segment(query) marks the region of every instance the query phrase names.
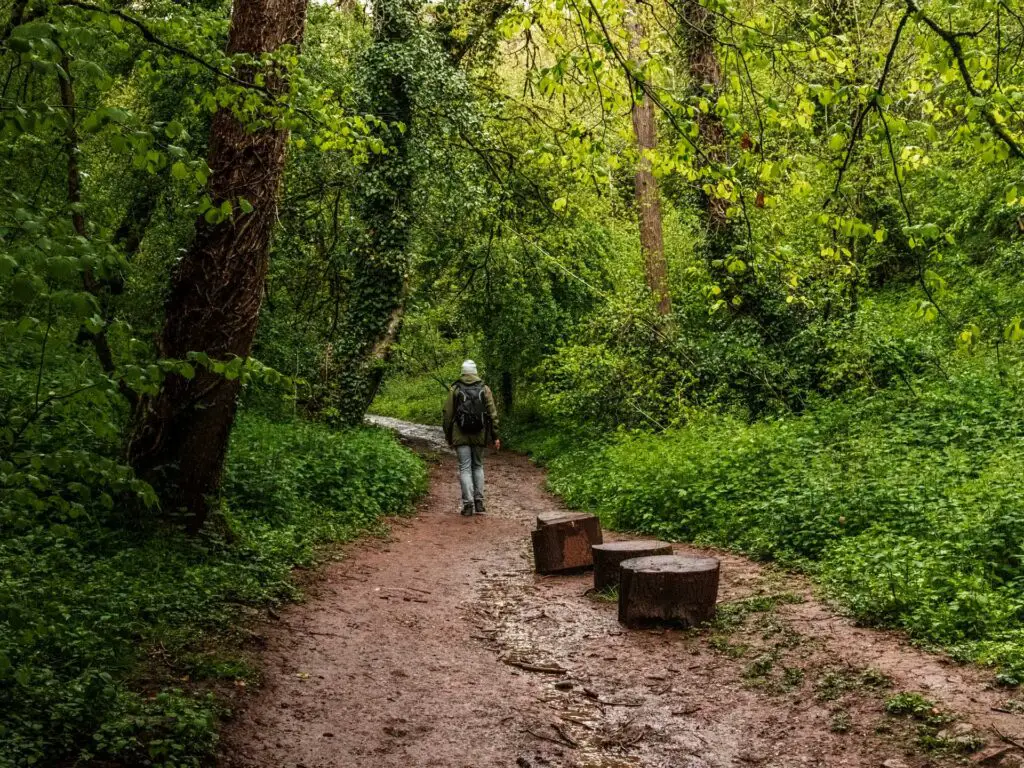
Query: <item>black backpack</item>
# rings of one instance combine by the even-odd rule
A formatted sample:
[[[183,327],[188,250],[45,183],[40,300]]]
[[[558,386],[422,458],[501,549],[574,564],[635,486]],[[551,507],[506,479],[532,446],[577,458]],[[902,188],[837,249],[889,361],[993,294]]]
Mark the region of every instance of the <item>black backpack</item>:
[[[478,433],[485,428],[485,419],[484,386],[482,382],[476,382],[472,384],[466,384],[456,381],[454,395],[455,404],[454,419],[463,434],[471,434]]]

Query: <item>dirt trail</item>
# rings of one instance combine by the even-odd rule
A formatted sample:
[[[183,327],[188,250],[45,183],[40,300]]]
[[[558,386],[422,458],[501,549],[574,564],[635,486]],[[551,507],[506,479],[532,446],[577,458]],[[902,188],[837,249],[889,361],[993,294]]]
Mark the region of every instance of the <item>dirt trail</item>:
[[[805,581],[718,551],[723,563],[719,621],[701,632],[623,630],[617,623],[614,604],[585,595],[592,576],[537,577],[532,572],[528,534],[537,513],[559,506],[543,489],[543,473],[522,457],[505,453],[488,457],[489,513],[484,517],[460,518],[453,456],[442,452],[431,469],[431,491],[412,518],[393,521],[391,538],[364,541],[327,568],[304,604],[291,608],[262,632],[266,646],[259,656],[267,682],[225,731],[220,764],[228,768],[407,768],[419,766],[462,768],[561,766],[577,768],[775,766],[869,766],[1022,765],[1020,754],[990,730],[1023,740],[1024,718],[1010,696],[988,685],[990,674],[911,648],[896,634],[857,628],[814,599]],[[884,713],[884,701],[900,691],[919,691],[956,716],[952,723],[932,725]],[[969,759],[950,748],[982,737],[988,743]],[[564,667],[565,675],[536,673],[514,664]],[[418,438],[436,441],[436,433],[419,429]]]

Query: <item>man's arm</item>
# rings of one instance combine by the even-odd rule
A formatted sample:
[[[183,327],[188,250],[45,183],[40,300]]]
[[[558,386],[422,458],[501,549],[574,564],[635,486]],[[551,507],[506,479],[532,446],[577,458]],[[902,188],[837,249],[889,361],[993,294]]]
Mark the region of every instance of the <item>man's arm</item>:
[[[443,430],[447,441],[450,445],[452,441],[452,429],[454,417],[454,389],[450,388],[443,408]]]
[[[493,394],[489,387],[485,387],[484,392],[484,398],[488,411],[490,422],[491,435],[495,442],[499,442],[499,415]]]

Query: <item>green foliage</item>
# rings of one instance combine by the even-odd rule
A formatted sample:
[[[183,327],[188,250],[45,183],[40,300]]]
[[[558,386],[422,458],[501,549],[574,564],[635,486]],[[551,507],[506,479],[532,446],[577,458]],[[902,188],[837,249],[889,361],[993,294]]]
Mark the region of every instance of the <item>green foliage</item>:
[[[447,390],[442,386],[443,377],[453,371],[458,374],[461,361],[431,373],[413,377],[394,377],[387,381],[371,406],[370,413],[396,418],[421,424],[440,425],[442,418],[442,409]]]
[[[411,453],[398,447],[390,436],[375,430],[358,430],[336,433],[313,424],[295,423],[284,425],[249,417],[236,427],[223,488],[231,508],[245,509],[246,525],[267,527],[299,547],[292,556],[297,562],[309,557],[310,546],[322,539],[333,540],[349,538],[353,530],[367,527],[384,514],[403,509],[426,488],[421,462]],[[282,523],[287,523],[289,530],[281,535]]]
[[[948,722],[939,713],[936,704],[919,693],[913,692],[901,692],[887,699],[885,706],[886,712],[893,715],[908,715],[916,719],[937,724]]]
[[[149,524],[126,529],[101,502],[98,488],[79,516],[47,520],[56,514],[52,507],[24,509],[19,526],[5,526],[0,557],[0,765],[56,764],[61,761],[92,758],[162,766],[197,766],[214,749],[218,703],[211,695],[182,690],[181,678],[237,677],[248,673],[229,653],[240,637],[234,630],[258,609],[295,597],[291,567],[313,563],[317,545],[347,540],[377,523],[381,515],[405,511],[425,486],[424,465],[389,435],[372,429],[337,433],[316,426],[290,422],[275,423],[247,414],[237,429],[228,463],[227,483],[220,521],[204,536],[189,538],[177,529]],[[223,646],[227,655],[214,663],[207,646]]]
[[[463,359],[481,359],[475,339],[456,336],[445,322],[444,308],[432,308],[416,313],[407,320],[400,341],[393,347],[392,376],[385,380],[370,409],[372,413],[424,424],[441,425],[442,407],[449,387],[458,377]],[[486,377],[489,372],[480,364],[481,373]]]
[[[603,443],[577,443],[575,450],[526,437],[526,445],[538,445],[551,468],[550,486],[575,506],[596,511],[611,525],[654,535],[738,548],[756,557],[807,567],[862,620],[903,627],[922,641],[954,647],[959,654],[1005,666],[1004,675],[1022,669],[1022,540],[1020,471],[1024,464],[1020,394],[983,366],[965,361],[946,378],[919,381],[914,390],[888,390],[869,397],[824,403],[798,418],[781,418],[748,424],[727,417],[706,415],[682,428],[655,435],[625,434]]]
[[[157,498],[120,457],[133,402],[158,390],[169,372],[191,377],[199,364],[244,384],[247,404],[266,412],[356,424],[388,371],[376,412],[432,423],[461,356],[476,358],[541,455],[552,457],[554,488],[620,526],[725,545],[813,570],[856,614],[996,666],[1008,685],[1024,679],[1020,392],[1022,321],[1022,68],[1005,46],[1024,32],[1017,2],[822,4],[720,0],[705,4],[715,27],[697,35],[675,6],[622,0],[441,3],[311,4],[305,46],[261,57],[224,54],[228,3],[17,2],[3,10],[4,101],[0,114],[0,670],[5,744],[18,761],[89,758],[186,765],[211,748],[214,703],[160,680],[144,686],[141,652],[159,642],[172,653],[166,676],[246,674],[234,658],[199,653],[190,639],[235,623],[241,610],[289,597],[288,568],[312,561],[317,543],[348,538],[409,501],[423,484],[423,469],[384,436],[246,418],[234,435],[218,527],[193,540],[164,525]],[[171,272],[197,224],[244,224],[254,205],[246,199],[210,200],[207,146],[212,114],[227,109],[250,129],[288,128],[288,158],[255,356],[210,361],[198,350],[167,361],[153,348]],[[674,313],[654,316],[636,226],[634,172],[643,158],[657,179]],[[658,149],[639,157],[629,111],[644,94],[657,96]],[[640,58],[630,51],[637,20],[645,30]],[[266,85],[287,72],[285,94]],[[693,67],[694,45],[709,57]]]
[[[662,428],[667,414],[676,413],[692,389],[694,382],[685,362],[685,351],[672,346],[662,325],[644,305],[637,309],[609,307],[594,316],[569,344],[562,345],[542,363],[535,374],[544,383],[540,391],[541,407],[561,422],[597,432],[617,427],[644,428]]]
[[[722,603],[716,609],[715,625],[720,628],[727,629],[742,623],[746,616],[755,613],[768,613],[774,610],[778,605],[799,603],[803,601],[800,596],[788,593],[774,595],[763,595]]]

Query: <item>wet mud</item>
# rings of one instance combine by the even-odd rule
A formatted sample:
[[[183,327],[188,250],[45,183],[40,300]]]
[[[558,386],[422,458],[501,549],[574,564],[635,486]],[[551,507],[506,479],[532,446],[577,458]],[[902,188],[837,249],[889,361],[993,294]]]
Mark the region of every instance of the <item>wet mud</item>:
[[[408,439],[432,451],[431,489],[413,517],[393,520],[389,538],[368,540],[350,548],[311,585],[307,600],[261,630],[264,647],[257,656],[266,680],[257,694],[238,693],[236,715],[225,731],[219,764],[233,768],[453,767],[693,768],[737,766],[883,766],[890,768],[971,764],[1020,766],[1022,752],[1009,743],[1024,736],[1024,719],[1008,691],[991,686],[991,673],[913,648],[898,634],[856,627],[814,596],[806,581],[730,554],[675,545],[676,552],[710,554],[722,559],[719,619],[699,631],[624,629],[616,622],[616,603],[590,590],[593,575],[535,576],[528,538],[537,514],[559,509],[558,501],[544,491],[544,474],[521,456],[504,453],[487,456],[488,515],[461,518],[454,462],[435,429],[398,425]],[[885,701],[904,691],[917,691],[935,702],[942,716],[924,720],[886,714]]]

